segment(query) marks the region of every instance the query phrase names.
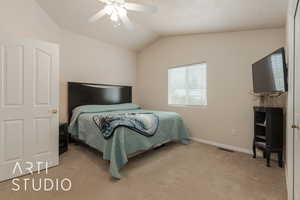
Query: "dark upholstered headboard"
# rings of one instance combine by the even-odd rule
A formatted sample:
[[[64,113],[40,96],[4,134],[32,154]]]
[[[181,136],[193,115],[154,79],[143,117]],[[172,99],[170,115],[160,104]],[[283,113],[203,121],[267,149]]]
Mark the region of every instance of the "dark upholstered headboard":
[[[126,103],[132,103],[132,87],[130,86],[111,85],[103,84],[86,83],[72,82],[68,82],[68,109],[69,121],[71,117],[73,109],[79,106],[86,105],[108,105]]]

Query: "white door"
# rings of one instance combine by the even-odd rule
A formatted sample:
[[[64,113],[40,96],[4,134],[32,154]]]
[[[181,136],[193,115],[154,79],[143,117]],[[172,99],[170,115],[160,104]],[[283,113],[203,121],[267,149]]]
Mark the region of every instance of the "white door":
[[[0,33],[0,181],[6,180],[29,172],[24,170],[28,165],[27,161],[33,163],[35,172],[37,169],[37,162],[48,162],[49,167],[58,165],[58,102],[59,80],[58,68],[59,64],[59,49],[58,45],[37,41],[22,39],[6,35]],[[22,174],[17,170],[15,175],[12,170],[17,162],[22,166]],[[46,164],[41,167],[45,168]]]
[[[300,13],[299,8],[298,6],[298,10],[295,16],[295,49],[294,56],[295,54],[294,77],[294,125],[295,123],[294,132],[294,194],[295,200],[300,200],[300,128],[299,130],[300,124]]]

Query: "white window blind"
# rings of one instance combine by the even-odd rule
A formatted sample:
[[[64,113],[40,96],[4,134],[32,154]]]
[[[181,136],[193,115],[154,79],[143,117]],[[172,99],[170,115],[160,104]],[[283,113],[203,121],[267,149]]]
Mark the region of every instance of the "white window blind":
[[[202,63],[200,64],[195,64],[183,66],[182,67],[170,68],[168,71],[168,104],[173,105],[194,105],[207,106],[207,63]]]

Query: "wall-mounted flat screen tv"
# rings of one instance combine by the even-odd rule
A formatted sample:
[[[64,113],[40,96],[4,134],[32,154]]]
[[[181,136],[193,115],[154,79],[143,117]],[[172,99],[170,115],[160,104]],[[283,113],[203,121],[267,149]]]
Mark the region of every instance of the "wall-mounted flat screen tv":
[[[288,90],[287,85],[287,71],[284,48],[280,48],[274,52],[258,61],[252,65],[253,81],[253,85],[254,93],[262,94],[263,93],[280,93],[285,92]]]

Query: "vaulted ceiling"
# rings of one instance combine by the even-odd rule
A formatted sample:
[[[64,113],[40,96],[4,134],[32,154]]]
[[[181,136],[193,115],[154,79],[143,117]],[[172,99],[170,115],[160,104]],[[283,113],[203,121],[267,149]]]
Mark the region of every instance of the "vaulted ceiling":
[[[288,0],[125,0],[128,2],[133,2],[151,4],[158,6],[158,12],[154,14],[139,12],[129,12],[128,16],[135,25],[134,30],[127,30],[124,26],[114,27],[108,17],[104,17],[95,23],[88,23],[88,19],[95,13],[104,7],[104,4],[97,0],[36,0],[55,22],[64,29],[103,41],[133,50],[139,50],[156,39],[161,36],[185,34],[235,31],[264,28],[271,28],[284,27],[286,20]]]

